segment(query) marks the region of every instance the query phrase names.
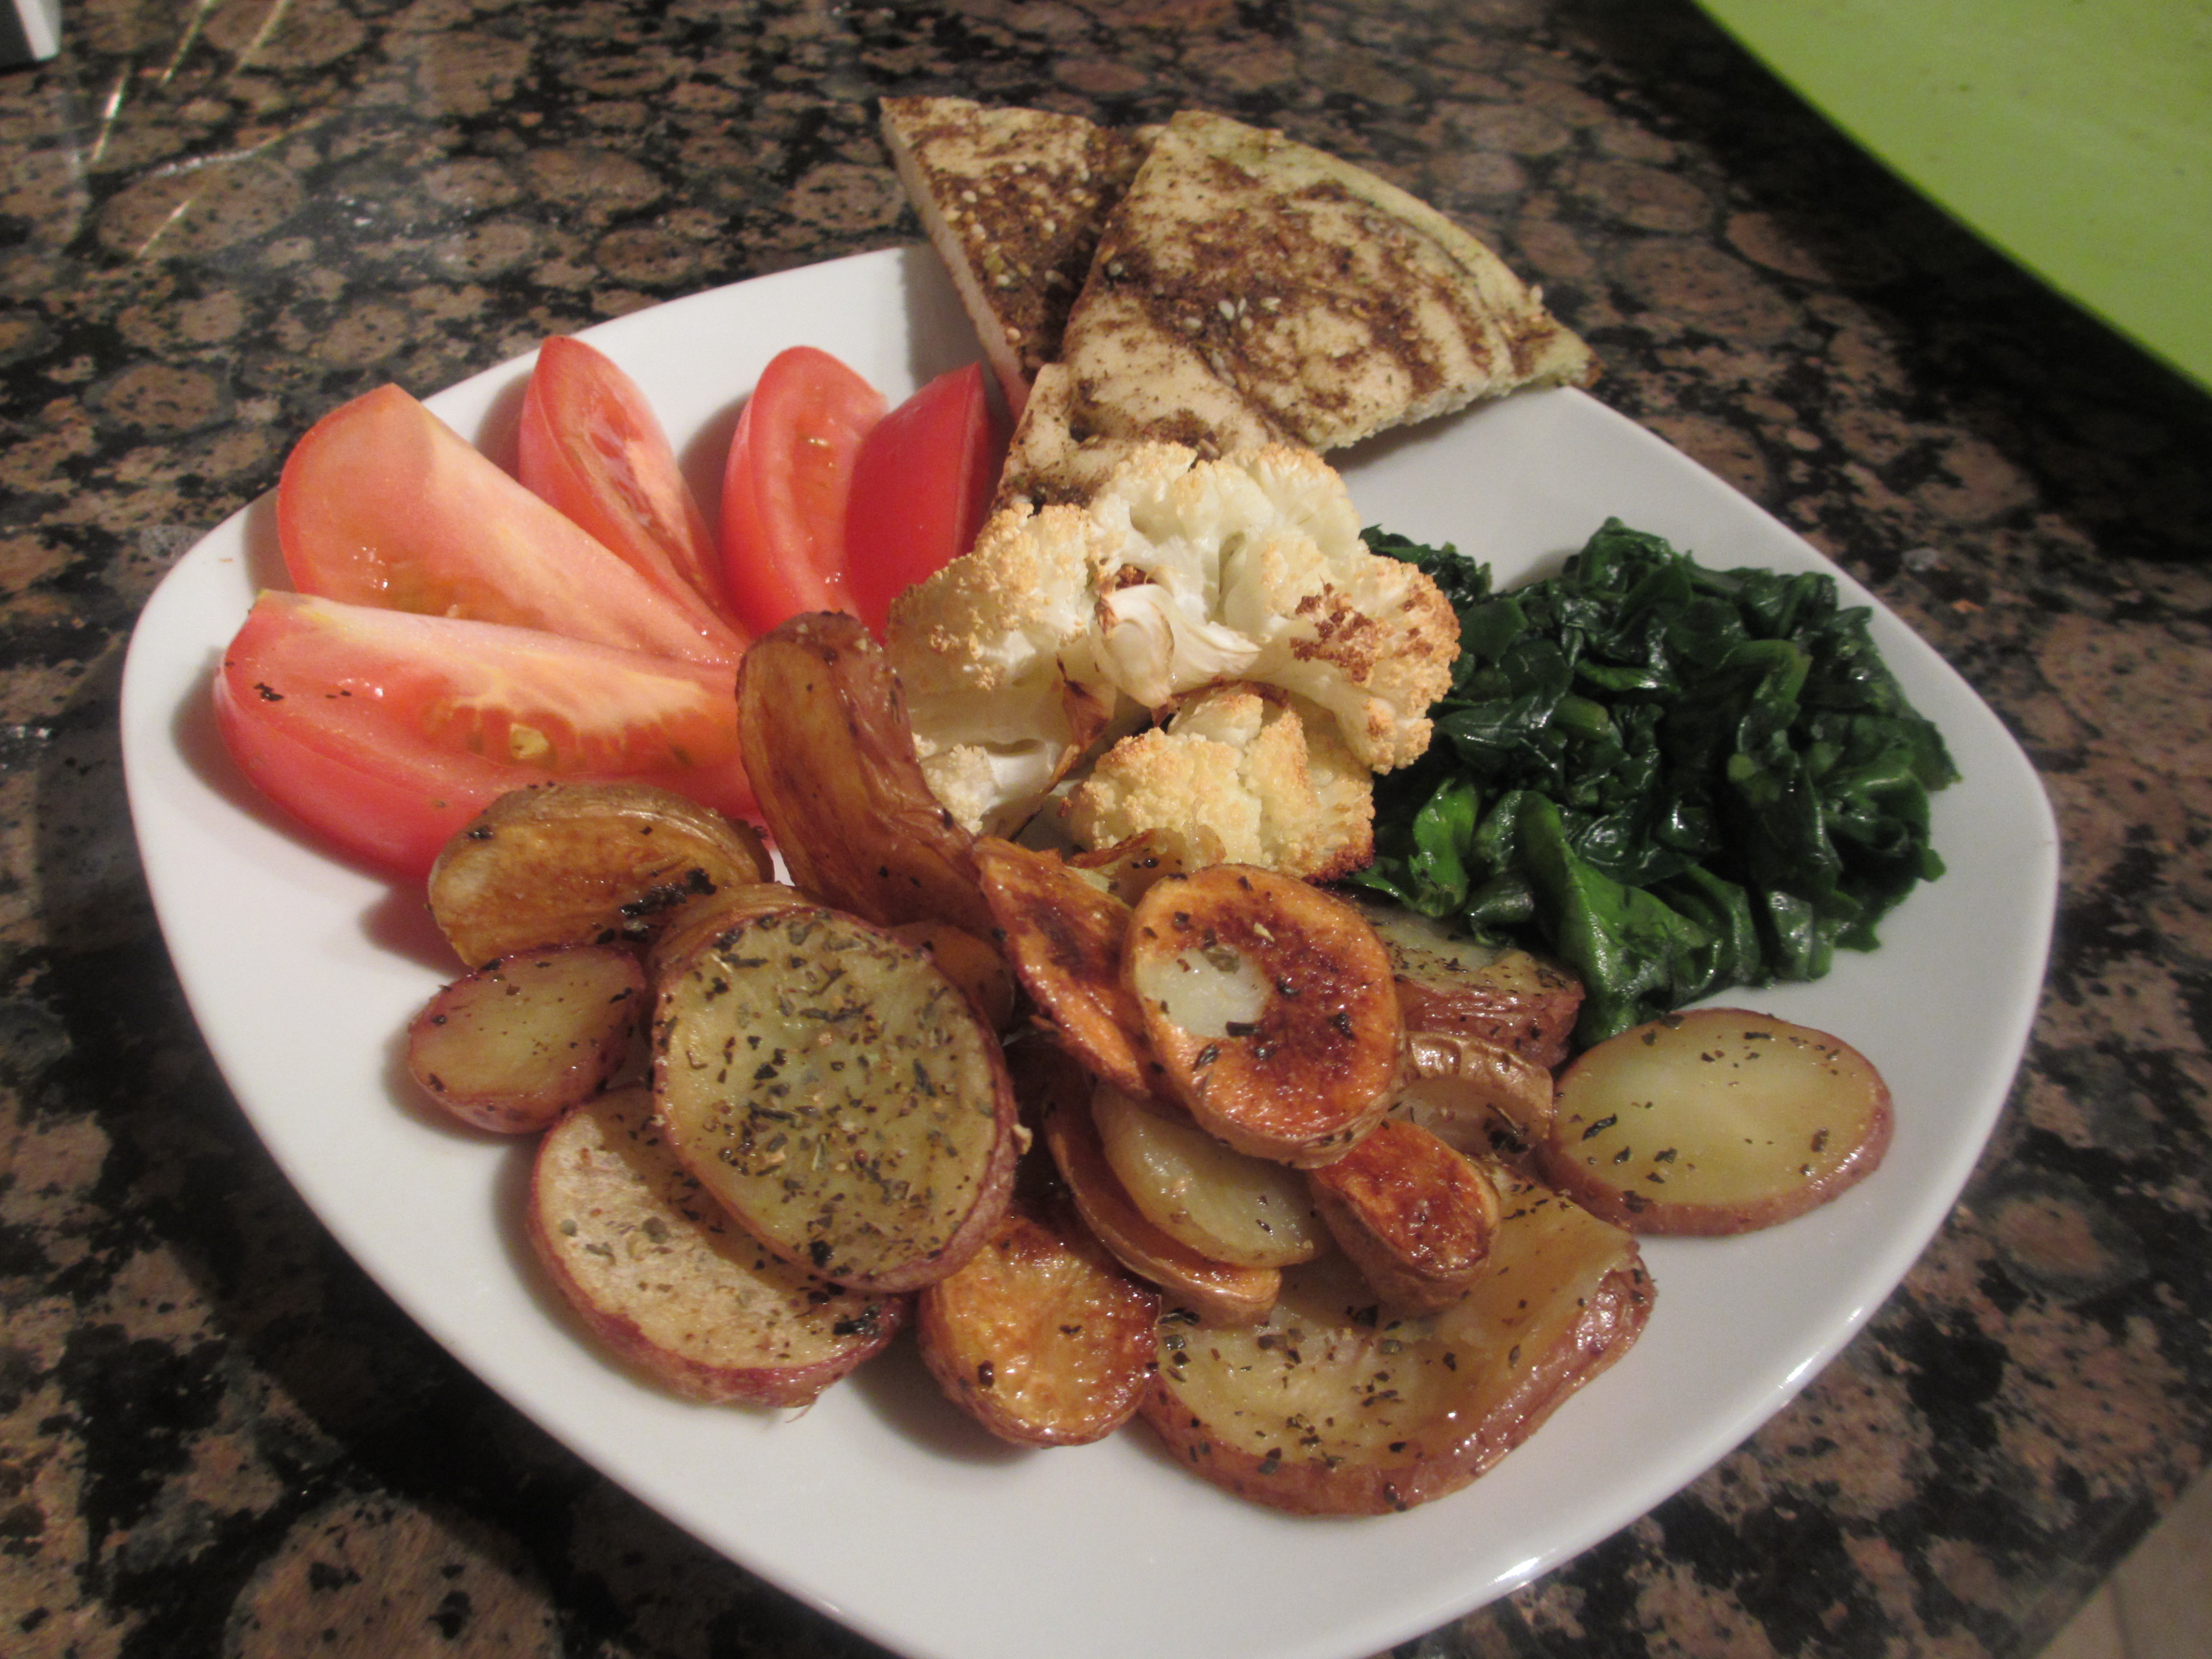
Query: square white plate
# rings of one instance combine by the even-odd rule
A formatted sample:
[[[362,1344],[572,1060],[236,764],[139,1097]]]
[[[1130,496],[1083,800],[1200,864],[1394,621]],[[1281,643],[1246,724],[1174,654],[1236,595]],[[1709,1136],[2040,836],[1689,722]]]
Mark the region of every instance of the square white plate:
[[[528,1149],[453,1129],[415,1103],[398,1060],[404,1024],[453,969],[418,897],[325,856],[250,793],[213,733],[209,678],[258,586],[282,582],[267,499],[226,521],[185,556],[149,602],[131,642],[122,702],[127,781],[142,853],[167,942],[209,1048],[271,1154],[344,1247],[435,1339],[553,1435],[708,1544],[886,1646],[921,1659],[1115,1659],[1167,1645],[1208,1659],[1352,1659],[1428,1630],[1524,1583],[1641,1515],[1741,1442],[1814,1375],[1892,1291],[1953,1203],[2001,1109],[2036,1008],[2056,893],[2057,834],[2038,779],[1992,714],[1925,644],[1877,606],[1875,635],[1918,707],[1943,729],[1966,780],[1936,798],[1936,841],[1951,868],[1889,918],[1880,952],[1843,953],[1828,979],[1735,998],[1838,1034],[1873,1059],[1895,1092],[1898,1128],[1884,1167],[1834,1205],[1784,1226],[1735,1240],[1651,1242],[1657,1306],[1643,1341],[1489,1474],[1451,1498],[1386,1519],[1295,1519],[1237,1502],[1181,1472],[1140,1428],[1091,1448],[1024,1452],[995,1443],[942,1400],[908,1349],[894,1350],[798,1418],[681,1403],[631,1379],[590,1346],[531,1261],[516,1221]],[[1491,560],[1503,585],[1574,550],[1608,514],[1663,535],[1709,565],[1832,568],[1809,544],[1662,441],[1577,391],[1525,395],[1368,447],[1345,469],[1363,520]],[[833,350],[893,398],[975,355],[972,334],[933,254],[908,248],[787,272],[654,307],[589,331],[643,386],[708,496],[742,396],[775,351],[801,343]],[[529,359],[480,374],[428,400],[443,418],[504,460]]]

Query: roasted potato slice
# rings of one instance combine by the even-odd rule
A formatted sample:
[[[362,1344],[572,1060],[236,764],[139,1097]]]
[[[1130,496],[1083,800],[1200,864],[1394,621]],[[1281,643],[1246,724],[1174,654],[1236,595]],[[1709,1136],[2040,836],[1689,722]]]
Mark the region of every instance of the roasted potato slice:
[[[661,1123],[675,1155],[753,1234],[785,1259],[849,1288],[883,1291],[915,1289],[955,1271],[987,1237],[1008,1202],[1018,1146],[1014,1102],[998,1038],[927,954],[857,919],[819,907],[768,908],[716,936],[661,980],[654,1023],[654,1084]]]
[[[1034,851],[994,837],[981,837],[974,848],[981,887],[1012,968],[1051,1035],[1091,1073],[1129,1094],[1146,1095],[1165,1087],[1164,1073],[1145,1035],[1143,1015],[1123,976],[1123,951],[1133,915],[1132,908],[1085,878],[1055,854]]]
[[[1065,1065],[1042,1103],[1042,1137],[1082,1221],[1130,1272],[1159,1286],[1171,1304],[1186,1309],[1209,1325],[1234,1326],[1261,1319],[1276,1301],[1282,1277],[1279,1269],[1237,1267],[1206,1258],[1152,1224],[1133,1204],[1105,1159],[1091,1114],[1089,1098],[1093,1082],[1072,1060],[1055,1054]]]
[[[1303,882],[1254,866],[1225,864],[1156,883],[1136,907],[1123,972],[1140,1008],[1146,1034],[1172,1087],[1201,1127],[1238,1151],[1305,1167],[1339,1157],[1386,1113],[1401,1081],[1402,1022],[1386,954],[1372,927],[1354,907]]]
[[[1380,1124],[1340,1159],[1307,1174],[1320,1215],[1336,1240],[1384,1304],[1397,1311],[1418,1315],[1440,1312],[1464,1296],[1483,1268],[1495,1238],[1500,1215],[1497,1189],[1485,1170],[1424,1128],[1392,1118]]]
[[[1408,1033],[1472,1036],[1497,1043],[1548,1071],[1565,1061],[1585,992],[1570,970],[1516,947],[1485,945],[1457,935],[1440,922],[1395,904],[1362,899],[1358,906],[1373,923],[1389,955]]]
[[[1127,905],[1133,906],[1157,880],[1167,875],[1186,873],[1188,867],[1181,837],[1151,829],[1109,847],[1070,854],[1066,861],[1083,878]]]
[[[1283,1164],[1235,1152],[1187,1121],[1173,1121],[1103,1082],[1091,1097],[1092,1115],[1107,1161],[1134,1206],[1155,1226],[1209,1259],[1243,1267],[1283,1267],[1311,1260],[1328,1248],[1328,1236],[1304,1176]]]
[[[1530,1436],[1558,1406],[1630,1348],[1647,1322],[1653,1293],[1632,1237],[1558,1196],[1514,1182],[1487,1266],[1469,1291],[1445,1312],[1419,1318],[1389,1317],[1347,1257],[1335,1254],[1285,1273],[1281,1299],[1265,1321],[1243,1329],[1188,1332],[1164,1319],[1160,1370],[1139,1411],[1174,1454],[1196,1474],[1244,1498],[1302,1514],[1374,1514],[1402,1510],[1461,1488]]]
[[[543,1129],[569,1107],[595,1094],[627,1064],[648,1013],[646,978],[634,952],[625,947],[577,945],[529,952],[495,961],[445,987],[410,1024],[406,1063],[416,1081],[447,1112],[474,1127],[499,1133],[522,1133]]]
[[[1486,1150],[1517,1158],[1547,1135],[1553,1114],[1554,1079],[1551,1072],[1493,1041],[1473,1036],[1409,1032],[1407,1042],[1408,1079],[1392,1110],[1392,1115],[1423,1125],[1460,1152],[1474,1154]]]
[[[674,793],[641,782],[542,785],[503,795],[454,836],[437,859],[428,880],[428,898],[433,915],[462,962],[473,966],[520,951],[555,945],[647,939],[688,903],[730,886],[769,880],[771,863],[757,832]]]
[[[645,950],[647,972],[656,985],[667,969],[684,962],[706,944],[750,916],[772,908],[812,907],[816,902],[786,883],[755,882],[732,885],[684,908]]]
[[[1829,1200],[1875,1170],[1886,1153],[1894,1121],[1890,1092],[1875,1066],[1857,1050],[1826,1034],[1757,1013],[1728,1008],[1668,1014],[1587,1050],[1561,1077],[1554,1127],[1537,1150],[1544,1177],[1595,1212],[1641,1233],[1725,1235],[1753,1231],[1794,1218]]]
[[[1013,1029],[1020,991],[1011,967],[999,950],[965,930],[939,921],[902,923],[887,930],[895,937],[923,951],[967,995],[988,1024],[1003,1035]]]
[[[653,1121],[650,1091],[635,1087],[580,1104],[549,1133],[537,1152],[526,1214],[528,1238],[547,1272],[592,1331],[615,1357],[685,1397],[708,1401],[803,1407],[888,1343],[907,1317],[908,1298],[841,1290],[780,1260],[739,1227],[669,1152]]]
[[[919,1292],[917,1332],[921,1357],[948,1396],[1001,1438],[1030,1446],[1085,1444],[1107,1437],[1133,1417],[1156,1364],[1158,1292],[1133,1280],[1073,1216],[1009,1209],[989,1239],[961,1269]]]
[[[772,835],[797,884],[830,905],[882,925],[935,919],[987,938],[993,924],[977,883],[969,835],[937,800],[921,774],[899,685],[874,637],[855,617],[821,611],[793,617],[750,647],[738,676],[739,730],[750,778]]]

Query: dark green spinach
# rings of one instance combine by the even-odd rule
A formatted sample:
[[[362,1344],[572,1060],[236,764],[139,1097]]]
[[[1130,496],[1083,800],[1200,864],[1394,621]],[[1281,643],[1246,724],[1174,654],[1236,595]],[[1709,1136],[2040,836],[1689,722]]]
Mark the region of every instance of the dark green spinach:
[[[1819,978],[1838,948],[1873,949],[1877,920],[1944,866],[1929,839],[1929,794],[1959,776],[1939,732],[1913,709],[1869,635],[1867,609],[1840,607],[1831,575],[1705,568],[1660,538],[1609,520],[1558,576],[1493,593],[1488,567],[1373,529],[1370,546],[1418,565],[1437,580],[1461,618],[1462,647],[1449,692],[1431,710],[1436,735],[1421,761],[1376,780],[1376,860],[1357,882],[1484,939],[1511,939],[1545,949],[1575,969],[1587,986],[1577,1041],[1589,1043],[1725,988]]]

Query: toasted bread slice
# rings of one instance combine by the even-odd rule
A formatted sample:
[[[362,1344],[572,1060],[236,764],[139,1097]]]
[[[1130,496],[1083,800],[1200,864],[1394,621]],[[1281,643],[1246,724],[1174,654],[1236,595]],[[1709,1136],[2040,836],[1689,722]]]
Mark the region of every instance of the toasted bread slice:
[[[1587,382],[1595,374],[1591,354],[1489,248],[1431,208],[1361,168],[1282,136],[1204,112],[1183,111],[1159,133],[1101,237],[1085,288],[1068,319],[1061,353],[1069,380],[1066,425],[1077,439],[1171,438],[1212,455],[1280,439],[1324,450],[1528,386]]]
[[[1076,117],[1023,108],[988,108],[962,98],[909,97],[883,100],[880,126],[893,160],[924,228],[950,270],[1015,416],[1019,416],[1037,369],[1056,358],[1067,313],[1083,285],[1105,216],[1134,175],[1148,132],[1107,129]]]

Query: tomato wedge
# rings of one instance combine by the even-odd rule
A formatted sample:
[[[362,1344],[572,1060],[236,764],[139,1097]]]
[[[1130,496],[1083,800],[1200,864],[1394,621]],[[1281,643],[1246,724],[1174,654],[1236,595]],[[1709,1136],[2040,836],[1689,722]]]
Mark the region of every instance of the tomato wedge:
[[[884,415],[887,400],[862,378],[830,354],[806,346],[783,350],[769,363],[740,414],[724,475],[721,547],[729,600],[739,622],[757,638],[801,611],[853,610],[845,575],[845,524],[854,461],[863,437]]]
[[[395,876],[422,877],[449,837],[501,793],[534,782],[628,777],[658,782],[736,817],[757,812],[738,755],[733,674],[729,668],[652,657],[500,624],[425,616],[290,593],[263,592],[226,653],[213,688],[219,732],[243,772],[263,793],[337,848]]]
[[[680,605],[713,622],[730,620],[723,608],[720,562],[708,524],[661,426],[635,382],[611,359],[579,338],[553,336],[544,342],[527,385],[519,422],[518,473],[523,484],[595,538]]]
[[[733,631],[710,617],[690,615],[604,546],[468,444],[405,392],[387,385],[325,415],[295,447],[280,477],[277,503],[278,538],[295,585],[302,592],[351,603],[538,629],[585,641],[710,664],[733,665],[743,648]]]
[[[893,599],[970,548],[981,526],[1005,456],[1009,434],[989,401],[981,363],[939,375],[884,417],[862,440],[855,459],[845,537],[848,586],[855,611],[880,636]]]

